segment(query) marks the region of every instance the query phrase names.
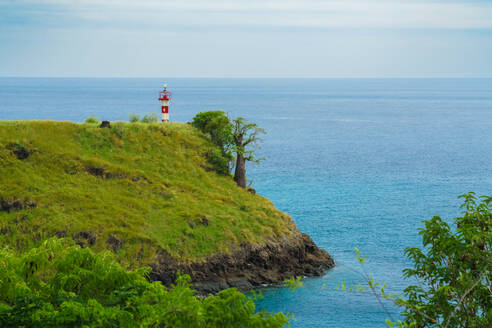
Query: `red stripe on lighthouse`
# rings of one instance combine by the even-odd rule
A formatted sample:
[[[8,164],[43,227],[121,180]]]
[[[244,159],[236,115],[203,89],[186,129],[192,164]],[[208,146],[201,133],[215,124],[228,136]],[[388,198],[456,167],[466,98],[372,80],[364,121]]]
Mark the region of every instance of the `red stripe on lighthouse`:
[[[162,106],[161,111],[163,113],[167,114],[169,110],[169,106]]]

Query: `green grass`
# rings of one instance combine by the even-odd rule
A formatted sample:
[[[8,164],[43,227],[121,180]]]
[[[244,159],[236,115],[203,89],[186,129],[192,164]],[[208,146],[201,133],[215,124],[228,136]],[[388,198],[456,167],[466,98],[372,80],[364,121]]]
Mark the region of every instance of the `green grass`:
[[[37,202],[37,207],[9,212],[0,210],[0,245],[8,245],[20,250],[39,245],[42,240],[54,235],[63,235],[76,238],[78,232],[89,232],[96,236],[95,251],[107,248],[108,237],[112,235],[123,241],[123,246],[116,254],[122,262],[133,266],[151,263],[157,251],[162,248],[180,261],[195,261],[218,252],[229,252],[244,242],[259,243],[291,234],[295,227],[289,216],[277,210],[269,200],[258,195],[254,195],[236,186],[231,177],[219,175],[210,170],[205,155],[213,146],[202,134],[187,124],[152,124],[115,122],[111,129],[99,128],[95,125],[48,121],[0,121],[0,200],[31,200]],[[18,159],[12,149],[24,146],[31,153],[27,159]],[[100,177],[88,172],[89,167],[103,168],[111,177]]]

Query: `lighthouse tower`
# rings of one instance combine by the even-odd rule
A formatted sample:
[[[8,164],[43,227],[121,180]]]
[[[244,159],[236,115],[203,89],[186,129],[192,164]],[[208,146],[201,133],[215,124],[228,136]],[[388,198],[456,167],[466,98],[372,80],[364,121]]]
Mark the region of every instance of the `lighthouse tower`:
[[[169,100],[170,102],[172,96],[171,92],[167,91],[167,84],[164,84],[164,89],[159,94],[159,100],[162,104],[161,109],[162,118],[162,122],[169,122]]]

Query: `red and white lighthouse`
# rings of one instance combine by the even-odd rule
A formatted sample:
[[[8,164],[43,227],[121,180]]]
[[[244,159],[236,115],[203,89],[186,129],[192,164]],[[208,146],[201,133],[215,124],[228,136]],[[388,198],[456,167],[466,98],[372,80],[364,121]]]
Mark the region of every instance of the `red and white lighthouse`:
[[[172,96],[171,92],[167,91],[167,84],[164,84],[164,89],[159,94],[159,101],[161,101],[161,108],[162,122],[169,122],[169,101],[171,100]]]

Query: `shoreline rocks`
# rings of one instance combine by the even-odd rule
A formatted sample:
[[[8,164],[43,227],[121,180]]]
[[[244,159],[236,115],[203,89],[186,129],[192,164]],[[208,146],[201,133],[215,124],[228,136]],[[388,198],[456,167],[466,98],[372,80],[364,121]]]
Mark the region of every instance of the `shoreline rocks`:
[[[310,277],[323,275],[326,270],[334,267],[335,263],[331,256],[325,251],[317,247],[308,234],[297,233],[281,241],[272,241],[261,244],[243,244],[230,254],[221,253],[211,256],[200,262],[186,263],[179,263],[166,252],[162,250],[155,263],[151,265],[152,269],[150,279],[162,281],[166,285],[172,284],[177,278],[176,274],[178,270],[191,276],[194,287],[201,295],[214,294],[224,289],[235,287],[241,291],[281,284],[284,280],[294,276],[305,276]]]

